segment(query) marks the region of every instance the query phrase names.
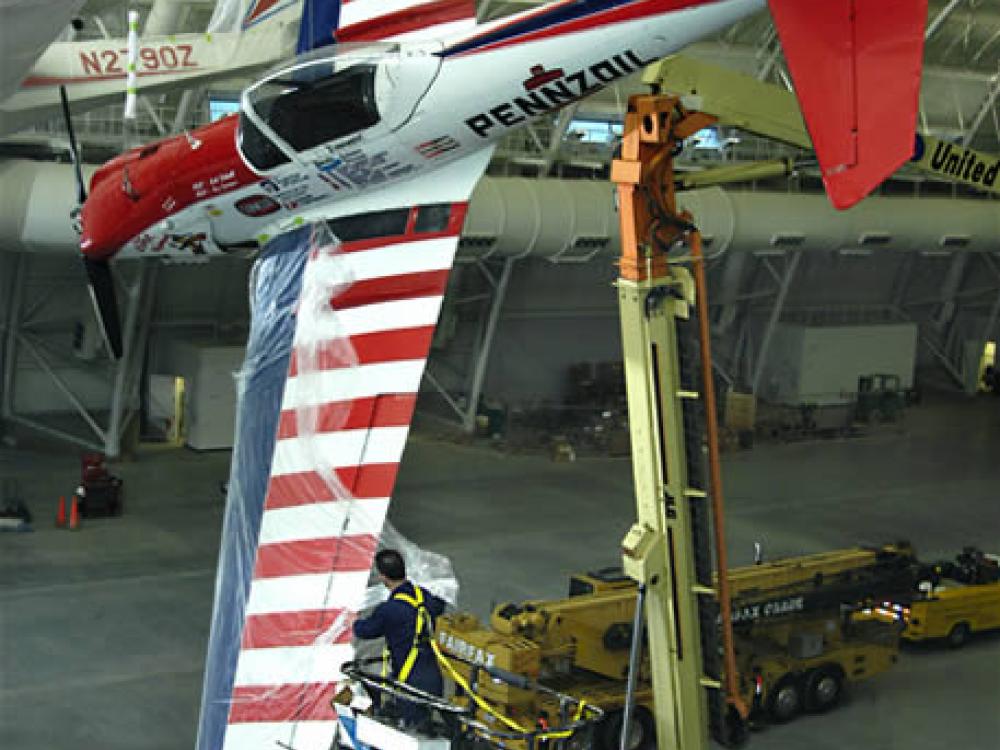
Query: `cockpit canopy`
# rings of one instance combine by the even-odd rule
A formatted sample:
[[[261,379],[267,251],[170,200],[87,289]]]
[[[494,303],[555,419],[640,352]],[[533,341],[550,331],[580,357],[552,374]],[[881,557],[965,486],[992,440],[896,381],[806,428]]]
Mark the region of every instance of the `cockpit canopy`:
[[[436,74],[440,59],[430,54],[409,54],[404,58],[396,44],[345,45],[317,50],[280,66],[246,89],[243,93],[239,145],[248,162],[258,171],[268,171],[320,146],[337,143],[360,134],[367,138],[390,132],[406,122]]]

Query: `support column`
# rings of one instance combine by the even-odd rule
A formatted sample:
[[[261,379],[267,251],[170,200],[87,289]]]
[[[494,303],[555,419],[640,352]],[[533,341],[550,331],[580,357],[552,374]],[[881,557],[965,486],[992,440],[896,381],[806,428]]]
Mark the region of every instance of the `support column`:
[[[543,155],[543,162],[539,170],[539,176],[543,178],[548,177],[561,149],[563,140],[575,115],[579,105],[573,104],[560,111],[556,123],[551,133],[549,144]]]
[[[12,262],[8,265],[12,266],[9,299],[9,303],[5,319],[4,354],[3,358],[4,366],[2,389],[0,404],[0,415],[4,419],[9,419],[14,416],[14,411],[18,346],[18,336],[20,325],[24,286],[29,261],[25,253],[14,253]]]
[[[728,253],[722,272],[718,296],[722,309],[716,328],[716,333],[723,334],[728,332],[735,320],[738,312],[738,299],[748,255],[742,252]]]
[[[121,437],[128,423],[125,412],[133,406],[138,373],[141,368],[148,335],[152,296],[148,291],[155,276],[157,266],[155,262],[142,260],[134,282],[127,290],[127,306],[123,328],[124,338],[123,356],[116,366],[115,377],[111,398],[111,409],[105,437],[105,455],[114,458],[121,454]]]
[[[184,7],[183,3],[178,0],[154,0],[150,9],[143,31],[143,36],[166,35],[178,32],[181,12]]]
[[[907,295],[915,266],[917,261],[913,253],[907,253],[903,257],[895,279],[893,284],[892,295],[892,306],[899,308],[904,307]]]
[[[941,10],[935,18],[929,23],[925,32],[925,41],[929,41],[938,31],[956,8],[967,0],[950,0],[947,6]]]
[[[964,380],[961,373],[955,367],[946,355],[927,333],[922,330],[918,322],[913,319],[906,311],[901,308],[896,308],[895,311],[897,316],[901,319],[910,322],[917,323],[918,335],[920,340],[937,359],[947,372],[955,381],[959,388],[964,388]]]
[[[796,250],[791,252],[786,258],[786,265],[784,273],[778,280],[779,288],[761,342],[757,357],[752,384],[752,393],[757,394],[762,376],[767,362],[767,357],[774,331],[782,313],[789,290],[801,257],[801,251]]]
[[[957,305],[955,298],[962,284],[968,260],[968,253],[958,251],[953,257],[947,273],[942,284],[941,293],[942,303],[934,319],[934,324],[938,331],[943,332],[954,317]]]
[[[987,91],[980,106],[963,136],[962,143],[963,147],[969,147],[974,139],[976,134],[987,116],[995,111],[995,104],[1000,93],[1000,76],[995,76],[989,81]]]
[[[192,88],[184,91],[180,98],[170,132],[176,134],[183,132],[190,112],[195,102],[197,93],[201,90],[196,88]]]
[[[488,277],[494,289],[487,320],[479,346],[468,392],[468,401],[463,419],[463,430],[471,434],[475,428],[475,421],[480,397],[491,350],[515,259],[507,258],[503,261],[503,265],[499,278],[495,280],[490,276]]]

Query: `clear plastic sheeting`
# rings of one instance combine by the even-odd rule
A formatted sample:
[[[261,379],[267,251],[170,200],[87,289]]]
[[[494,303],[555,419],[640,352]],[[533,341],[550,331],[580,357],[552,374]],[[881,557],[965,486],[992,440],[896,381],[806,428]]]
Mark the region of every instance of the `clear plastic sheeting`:
[[[255,267],[251,282],[252,323],[246,363],[240,375],[237,427],[206,672],[198,750],[286,746],[299,750],[328,749],[337,724],[330,701],[341,677],[340,666],[354,657],[351,627],[358,613],[387,593],[370,586],[372,562],[378,546],[393,546],[402,551],[412,579],[454,604],[459,588],[448,559],[420,549],[390,528],[382,533],[391,493],[405,443],[423,359],[404,361],[401,380],[393,351],[377,339],[386,325],[384,294],[375,284],[354,281],[360,253],[347,253],[323,223],[272,240]]]
[[[422,548],[402,535],[390,522],[386,521],[379,539],[378,549],[395,549],[403,556],[406,567],[407,577],[410,581],[441,598],[450,606],[454,608],[458,606],[459,583],[449,558]],[[378,579],[373,569],[370,584],[367,589],[360,611],[370,610],[388,599],[389,592]],[[353,644],[356,652],[355,657],[371,657],[381,655],[384,643],[380,640],[371,641],[355,640]]]
[[[390,523],[385,522],[379,544],[379,549],[387,548],[398,550],[404,558],[408,579],[444,600],[453,607],[458,606],[459,583],[449,558],[422,548],[405,537]]]

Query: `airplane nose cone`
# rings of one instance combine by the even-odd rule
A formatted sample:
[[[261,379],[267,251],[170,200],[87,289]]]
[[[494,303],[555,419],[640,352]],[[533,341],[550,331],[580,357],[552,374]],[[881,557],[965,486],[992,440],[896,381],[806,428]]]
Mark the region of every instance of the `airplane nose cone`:
[[[81,236],[80,243],[81,251],[88,257],[94,260],[106,259],[113,255],[124,245],[135,236],[142,227],[136,227],[134,207],[128,197],[123,194],[118,186],[120,182],[120,175],[117,180],[112,177],[92,186],[91,194],[82,206],[80,217]]]

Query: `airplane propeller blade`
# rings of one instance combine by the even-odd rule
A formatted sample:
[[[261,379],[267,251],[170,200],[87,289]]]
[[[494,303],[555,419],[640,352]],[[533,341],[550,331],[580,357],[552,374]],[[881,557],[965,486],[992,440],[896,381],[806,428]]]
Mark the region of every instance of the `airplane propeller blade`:
[[[114,359],[121,359],[123,352],[122,334],[112,273],[109,260],[95,260],[84,256],[84,263],[88,277],[90,294],[106,345]]]
[[[63,113],[68,133],[70,151],[75,171],[75,176],[77,191],[77,200],[79,205],[83,204],[87,197],[86,187],[83,178],[80,154],[73,127],[69,104],[65,86],[60,86],[59,89]]]
[[[123,352],[122,334],[113,276],[108,259],[95,260],[84,254],[82,258],[88,279],[90,295],[107,349],[114,359],[121,359]],[[87,197],[86,185],[83,178],[80,153],[74,130],[65,86],[60,86],[60,97],[69,139],[70,152],[74,167],[77,192],[78,209],[73,213],[75,218]]]

